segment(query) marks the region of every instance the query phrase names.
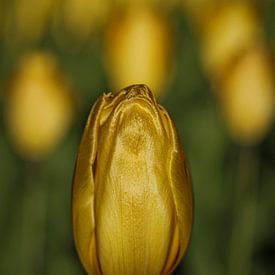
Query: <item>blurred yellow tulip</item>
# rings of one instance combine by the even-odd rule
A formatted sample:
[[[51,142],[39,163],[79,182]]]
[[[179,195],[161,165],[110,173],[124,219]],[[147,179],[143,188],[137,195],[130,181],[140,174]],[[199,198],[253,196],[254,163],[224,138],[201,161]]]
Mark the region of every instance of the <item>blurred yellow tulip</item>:
[[[202,61],[207,73],[219,91],[219,97],[225,117],[229,125],[230,132],[233,138],[239,143],[248,145],[255,144],[261,141],[267,133],[274,119],[274,84],[273,75],[274,71],[271,65],[271,61],[264,44],[264,39],[263,26],[255,6],[251,2],[246,0],[240,1],[231,1],[225,0],[221,1],[213,0],[209,1],[203,0],[184,0],[185,6],[198,28],[201,39],[201,45]]]
[[[10,92],[8,96],[7,109],[7,124],[13,141],[18,150],[24,157],[34,160],[39,160],[45,156],[53,150],[57,144],[67,131],[72,119],[73,111],[72,99],[67,89],[64,78],[58,70],[57,65],[52,55],[37,52],[27,55],[22,61],[14,78]]]
[[[274,71],[271,65],[270,58],[264,49],[257,48],[249,51],[239,60],[226,76],[220,88],[220,96],[225,116],[228,122],[230,131],[233,137],[238,143],[249,144],[254,144],[259,142],[263,139],[273,122],[275,111],[275,92]]]
[[[193,204],[191,180],[186,158],[175,126],[166,110],[158,104],[148,87],[144,85],[132,85],[115,94],[111,93],[105,94],[98,99],[92,109],[86,125],[80,146],[76,164],[72,199],[73,227],[75,242],[80,258],[88,274],[110,274],[114,275],[143,274],[171,274],[179,262],[186,250],[191,233],[193,214]]]
[[[217,78],[226,73],[227,67],[231,65],[231,62],[245,51],[259,42],[263,40],[262,27],[253,7],[245,2],[230,2],[230,1],[216,12],[205,26],[201,34],[202,38],[201,44],[202,52],[202,60],[208,74]]]
[[[153,12],[151,9],[136,8],[134,9],[129,9],[125,14],[120,16],[119,19],[113,22],[107,32],[105,43],[105,57],[106,69],[109,74],[113,88],[117,90],[132,84],[144,83],[151,87],[157,97],[162,93],[172,71],[172,42],[173,38],[170,26],[167,20],[162,16]]]

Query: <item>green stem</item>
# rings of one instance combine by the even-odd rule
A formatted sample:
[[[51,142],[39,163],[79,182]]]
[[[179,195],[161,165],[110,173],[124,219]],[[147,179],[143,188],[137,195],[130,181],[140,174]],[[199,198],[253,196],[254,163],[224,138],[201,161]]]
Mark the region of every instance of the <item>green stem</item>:
[[[254,148],[241,147],[240,149],[238,165],[238,177],[236,183],[235,197],[233,213],[232,235],[229,250],[229,275],[252,275],[252,257],[254,247],[255,225],[257,202],[257,184],[259,168],[258,158]]]
[[[24,275],[43,274],[45,253],[46,224],[47,222],[47,186],[45,182],[41,181],[41,174],[42,170],[41,164],[33,163],[27,163],[26,168],[25,183],[22,203],[22,220],[21,235],[20,274]]]

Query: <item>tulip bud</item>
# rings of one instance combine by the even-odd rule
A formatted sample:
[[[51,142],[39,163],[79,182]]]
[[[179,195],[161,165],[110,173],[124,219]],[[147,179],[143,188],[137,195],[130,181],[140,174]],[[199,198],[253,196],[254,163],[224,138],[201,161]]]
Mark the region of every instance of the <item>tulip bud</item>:
[[[177,131],[173,122],[165,109],[157,103],[151,91],[144,85],[132,85],[115,94],[111,93],[105,94],[98,99],[92,109],[86,125],[80,146],[75,171],[72,200],[73,227],[75,242],[80,258],[88,274],[146,274],[150,275],[159,274],[170,274],[176,267],[183,255],[187,247],[191,233],[193,214],[193,205],[191,179],[185,155]]]
[[[243,52],[252,47],[260,41],[262,41],[263,36],[262,31],[262,27],[254,9],[248,3],[234,2],[225,5],[216,11],[215,15],[213,15],[202,31],[202,57],[204,65],[208,73],[216,78],[221,76],[226,73],[227,68],[231,65],[232,61],[240,56]]]
[[[221,90],[220,97],[225,117],[227,120],[231,134],[238,143],[249,144],[254,144],[260,142],[267,133],[274,120],[275,108],[275,86],[273,74],[273,69],[271,65],[270,58],[265,50],[260,48],[256,48],[249,51],[231,68],[230,73],[226,76],[221,84],[220,89]]]
[[[171,29],[167,20],[162,16],[149,9],[138,7],[130,9],[116,20],[112,24],[108,30],[106,35],[105,46],[105,57],[106,69],[109,74],[112,86],[117,90],[123,87],[137,83],[144,83],[151,87],[157,97],[161,95],[172,71],[172,36]]]
[[[50,54],[34,53],[25,57],[22,61],[13,80],[8,96],[6,117],[7,119],[7,125],[15,145],[17,149],[26,159],[39,160],[50,153],[65,134],[71,122],[73,112],[72,99],[64,78],[60,73],[54,58]]]

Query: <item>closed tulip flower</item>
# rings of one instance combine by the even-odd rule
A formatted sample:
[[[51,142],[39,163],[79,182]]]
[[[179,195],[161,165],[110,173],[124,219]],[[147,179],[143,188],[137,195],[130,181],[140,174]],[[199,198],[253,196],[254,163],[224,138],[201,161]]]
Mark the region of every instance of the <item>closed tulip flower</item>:
[[[186,158],[177,131],[173,122],[165,109],[157,103],[151,91],[144,85],[132,85],[115,94],[111,93],[105,94],[98,99],[92,109],[86,125],[80,146],[75,171],[72,200],[73,228],[76,247],[81,260],[88,274],[149,274],[170,274],[178,264],[186,250],[191,233],[193,214],[193,205],[191,179]]]
[[[260,143],[267,134],[273,124],[275,112],[275,85],[273,75],[273,68],[270,56],[264,48],[256,48],[249,51],[232,67],[231,71],[220,85],[221,92],[219,96],[223,111],[228,124],[231,135],[238,143],[249,145]]]
[[[244,52],[252,47],[263,39],[262,27],[254,7],[246,3],[232,2],[217,10],[217,12],[209,19],[209,23],[204,28],[202,34],[202,59],[208,74],[216,78],[222,77],[227,72],[228,66],[230,66],[233,60],[239,57]]]
[[[73,116],[74,109],[71,91],[63,74],[60,70],[54,57],[48,53],[40,52],[33,52],[26,55],[19,64],[16,74],[14,76],[10,90],[7,97],[6,116],[8,129],[15,146],[17,150],[24,158],[35,161],[40,161],[50,154],[54,150],[65,135],[70,126]]]
[[[133,8],[133,6],[111,23],[106,33],[104,52],[106,70],[109,76],[111,84],[115,90],[136,83],[143,83],[151,87],[157,97],[161,97],[169,80],[172,75],[173,69],[173,40],[172,27],[166,17],[157,12],[152,9],[139,7]]]

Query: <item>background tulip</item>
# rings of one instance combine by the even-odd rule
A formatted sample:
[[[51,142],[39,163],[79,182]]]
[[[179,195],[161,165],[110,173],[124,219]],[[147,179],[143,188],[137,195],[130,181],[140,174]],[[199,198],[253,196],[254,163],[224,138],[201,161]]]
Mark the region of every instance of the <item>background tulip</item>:
[[[111,21],[105,37],[105,47],[104,49],[106,70],[109,75],[113,89],[118,90],[128,85],[139,83],[145,83],[151,87],[157,97],[160,96],[168,81],[172,71],[172,63],[173,57],[172,52],[173,40],[171,27],[166,17],[157,11],[147,8],[137,7],[135,6],[125,11],[123,14]]]
[[[227,69],[238,56],[261,41],[263,38],[263,29],[255,9],[246,2],[236,2],[224,4],[218,11],[211,13],[211,18],[201,29],[202,45],[201,43],[202,51],[202,60],[207,71],[214,79],[222,76],[228,73]]]
[[[226,119],[231,137],[239,144],[247,145],[256,144],[262,141],[269,130],[272,124],[274,117],[274,110],[275,96],[273,76],[274,70],[264,34],[263,25],[259,11],[256,9],[256,5],[248,1],[220,1],[211,0],[208,9],[206,1],[200,0],[193,2],[186,0],[185,3],[189,15],[193,23],[197,28],[199,36],[201,40],[201,52],[202,62],[215,90],[217,90],[218,102],[221,103],[221,109]],[[202,20],[198,17],[202,13]]]
[[[227,120],[231,134],[237,142],[247,144],[255,144],[262,140],[269,130],[274,118],[275,108],[275,89],[273,77],[273,69],[267,52],[263,49],[259,48],[254,49],[249,51],[241,58],[236,62],[235,66],[231,68],[231,73],[226,77],[224,79],[220,87],[222,92],[219,94],[223,108],[225,117]]]
[[[7,125],[12,139],[17,149],[22,155],[28,159],[38,160],[43,158],[52,151],[67,131],[72,119],[73,110],[72,99],[65,80],[59,71],[55,60],[51,55],[40,52],[36,52],[25,56],[20,65],[11,85],[11,88],[8,95],[8,102],[6,112]]]

